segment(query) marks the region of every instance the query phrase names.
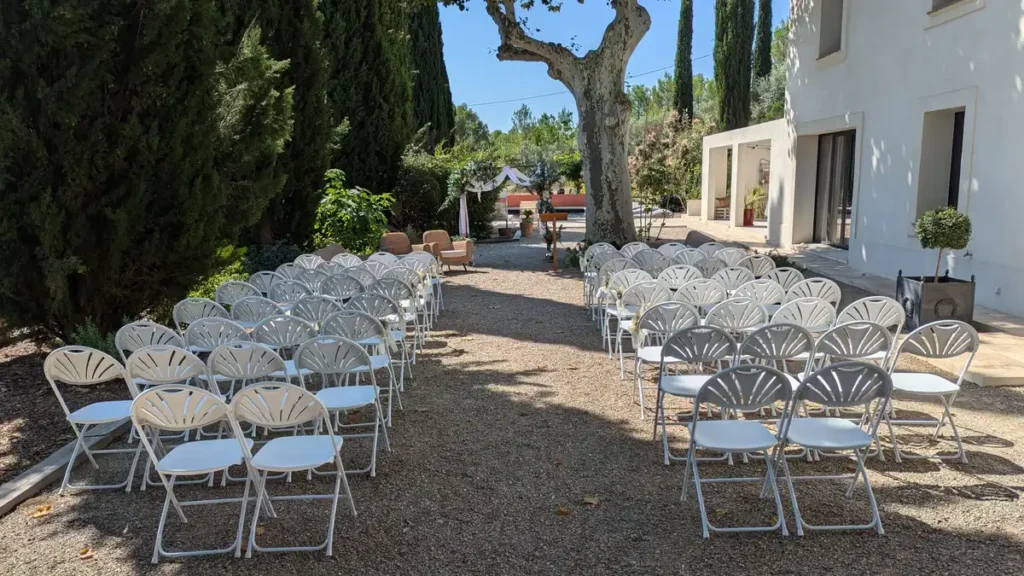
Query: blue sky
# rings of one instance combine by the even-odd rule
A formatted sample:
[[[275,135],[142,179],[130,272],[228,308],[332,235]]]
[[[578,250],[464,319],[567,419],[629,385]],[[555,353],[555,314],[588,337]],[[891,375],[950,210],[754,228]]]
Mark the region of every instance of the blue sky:
[[[469,3],[470,8],[462,12],[455,8],[441,8],[445,58],[455,104],[469,103],[490,129],[507,130],[511,125],[511,113],[525,103],[538,115],[543,112],[554,113],[565,107],[575,112],[575,105],[570,94],[520,100],[525,97],[564,91],[562,84],[548,77],[545,64],[539,63],[499,62],[494,53],[499,42],[496,26],[485,13],[483,0]],[[652,15],[652,26],[632,57],[627,75],[637,75],[626,82],[652,84],[666,72],[671,72],[674,63],[680,0],[646,0],[642,3]],[[566,0],[560,13],[552,14],[536,8],[527,13],[530,27],[539,29],[538,38],[568,44],[574,40],[585,51],[596,47],[613,13],[604,0],[587,0],[582,6],[574,0]],[[693,73],[713,74],[712,57],[699,58],[712,52],[714,37],[714,0],[694,0]],[[789,0],[773,0],[773,20],[778,23],[788,15]],[[518,101],[489,105],[479,104],[514,99]],[[667,66],[665,71],[643,74]]]

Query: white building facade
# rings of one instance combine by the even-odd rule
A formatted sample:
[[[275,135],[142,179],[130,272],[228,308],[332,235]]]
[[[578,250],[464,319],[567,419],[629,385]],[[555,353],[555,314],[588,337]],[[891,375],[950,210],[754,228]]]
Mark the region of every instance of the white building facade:
[[[971,218],[974,232],[967,250],[950,254],[942,266],[959,278],[977,277],[977,304],[1013,314],[1024,315],[1024,4],[1018,0],[791,0],[789,72],[785,126],[770,130],[771,166],[767,231],[768,243],[784,246],[818,243],[844,248],[849,266],[893,279],[901,268],[908,276],[933,273],[936,252],[921,249],[913,233],[913,222],[927,210],[951,205]],[[745,174],[743,146],[748,142],[765,142],[765,129],[754,126],[704,140],[704,207],[714,198],[716,147],[720,158],[723,143],[732,147],[733,173]],[[732,189],[746,189],[734,176]]]

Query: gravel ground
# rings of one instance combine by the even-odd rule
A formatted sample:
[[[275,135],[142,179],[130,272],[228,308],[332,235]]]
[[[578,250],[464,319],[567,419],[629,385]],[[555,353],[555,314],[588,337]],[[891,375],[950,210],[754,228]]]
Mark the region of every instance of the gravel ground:
[[[405,411],[396,414],[391,439],[395,451],[379,460],[377,477],[350,480],[359,515],[354,519],[339,510],[333,559],[318,553],[260,555],[250,560],[216,557],[148,565],[164,490],[57,497],[52,489],[0,520],[0,574],[322,574],[353,573],[478,574],[650,573],[719,574],[723,565],[738,573],[935,573],[980,574],[1018,573],[1024,550],[1024,516],[1019,495],[1024,489],[1024,433],[1019,424],[1024,405],[1022,390],[965,387],[954,410],[966,442],[971,464],[873,461],[868,463],[887,536],[880,538],[871,533],[812,533],[802,539],[771,534],[719,535],[702,542],[696,501],[679,502],[683,466],[662,467],[659,445],[651,440],[651,421],[640,419],[627,382],[619,382],[618,365],[601,352],[598,330],[582,310],[581,278],[575,273],[550,274],[542,260],[543,246],[510,244],[479,245],[476,269],[449,274],[445,292],[447,307],[404,395]],[[869,513],[862,491],[846,502],[839,485],[823,482],[797,488],[808,521],[866,521]],[[232,539],[234,505],[189,510],[189,525],[169,521],[169,544],[220,546]],[[774,510],[756,497],[756,488],[733,485],[706,490],[709,511],[718,523],[770,521]],[[260,523],[268,544],[321,538],[325,515],[322,504],[279,507],[282,518]],[[761,464],[702,465],[704,475],[761,474]],[[811,464],[793,463],[794,473],[838,473],[849,465],[839,458]],[[948,435],[934,447],[908,429],[898,431],[915,452],[950,451]],[[328,482],[298,480],[292,485],[274,484],[274,492],[327,491]],[[237,485],[222,489],[182,489],[180,498],[238,493]],[[900,399],[902,412],[939,413],[937,406]],[[368,453],[355,443],[344,450],[353,464]],[[36,506],[53,504],[52,514],[31,519]],[[77,557],[84,546],[95,551],[90,560]],[[788,502],[784,500],[791,529],[794,525]]]

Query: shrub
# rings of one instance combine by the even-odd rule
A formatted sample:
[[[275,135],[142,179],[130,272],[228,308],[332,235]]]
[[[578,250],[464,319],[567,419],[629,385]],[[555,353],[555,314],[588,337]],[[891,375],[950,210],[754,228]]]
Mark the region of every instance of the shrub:
[[[349,189],[345,187],[345,175],[340,170],[332,169],[325,176],[326,184],[320,204],[317,210],[314,243],[318,248],[334,243],[339,243],[349,252],[359,254],[370,254],[378,249],[381,236],[387,232],[387,213],[394,201],[390,194],[382,194],[376,195],[367,190],[357,187]]]
[[[423,231],[434,229],[450,229],[457,220],[457,205],[444,206],[448,191],[449,168],[443,160],[423,152],[411,151],[403,156],[393,194],[395,201],[392,211],[391,222],[396,229],[413,231],[409,239],[416,243]]]
[[[89,318],[87,318],[84,323],[75,327],[72,336],[72,341],[75,345],[84,346],[96,349],[106,353],[116,358],[120,357],[115,344],[115,332],[104,332]]]
[[[244,259],[246,255],[246,248],[239,249],[229,246],[220,250],[215,259],[217,267],[211,274],[204,278],[190,289],[188,295],[189,297],[215,299],[216,287],[225,282],[234,280],[241,281],[247,281],[251,274],[246,271],[244,264]]]
[[[245,272],[250,275],[260,271],[273,271],[282,264],[293,261],[304,252],[295,245],[285,241],[281,241],[273,244],[249,246],[246,250],[242,262]]]
[[[947,207],[926,212],[915,224],[915,232],[923,249],[938,249],[938,253],[935,274],[935,282],[938,282],[939,271],[944,250],[961,250],[966,248],[972,232],[971,222],[967,215],[959,212],[955,208]]]

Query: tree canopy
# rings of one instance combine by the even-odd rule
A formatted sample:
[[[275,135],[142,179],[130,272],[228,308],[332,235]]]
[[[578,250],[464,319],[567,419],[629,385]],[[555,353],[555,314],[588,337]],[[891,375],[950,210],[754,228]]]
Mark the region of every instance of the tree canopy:
[[[415,7],[412,12],[409,25],[411,55],[414,68],[413,75],[413,91],[412,96],[415,128],[420,129],[429,124],[430,128],[427,137],[427,146],[431,151],[439,142],[450,139],[455,120],[455,115],[447,71],[443,55],[443,40],[438,7],[435,2]]]

